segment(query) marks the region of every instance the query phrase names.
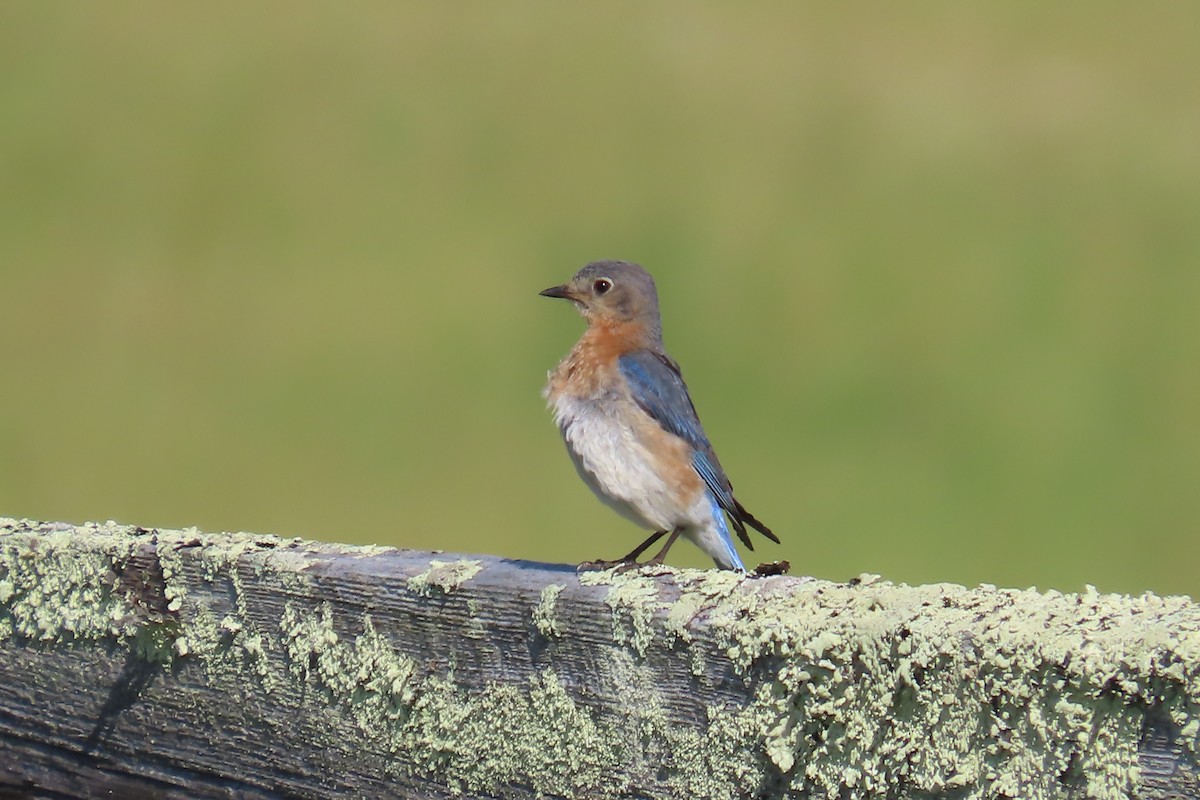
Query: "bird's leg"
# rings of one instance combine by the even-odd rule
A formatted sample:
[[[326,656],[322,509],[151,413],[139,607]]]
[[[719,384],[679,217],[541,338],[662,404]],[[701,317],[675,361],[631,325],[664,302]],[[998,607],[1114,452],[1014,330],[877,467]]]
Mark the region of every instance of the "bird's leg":
[[[585,570],[603,570],[615,567],[623,567],[636,566],[638,557],[647,549],[667,533],[664,529],[653,533],[644,541],[632,551],[619,559],[613,561],[599,560],[580,563],[579,568]]]
[[[635,562],[642,553],[668,532],[664,530],[659,530],[652,534],[637,547],[627,555],[620,559],[621,562]]]
[[[667,553],[675,541],[682,532],[682,528],[678,527],[672,531],[665,544],[655,556],[643,563],[649,565],[660,565],[663,563]]]

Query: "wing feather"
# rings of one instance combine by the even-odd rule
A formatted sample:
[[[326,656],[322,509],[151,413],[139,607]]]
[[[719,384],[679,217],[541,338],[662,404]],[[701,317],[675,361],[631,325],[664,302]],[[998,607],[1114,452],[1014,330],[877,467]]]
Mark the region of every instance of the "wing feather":
[[[748,523],[774,541],[779,542],[772,532],[756,519],[734,498],[732,486],[718,459],[703,429],[678,366],[669,356],[651,350],[641,349],[619,356],[618,366],[629,385],[634,401],[665,429],[686,441],[693,449],[693,466],[722,510],[728,515],[739,538],[752,550],[753,546],[745,528]]]

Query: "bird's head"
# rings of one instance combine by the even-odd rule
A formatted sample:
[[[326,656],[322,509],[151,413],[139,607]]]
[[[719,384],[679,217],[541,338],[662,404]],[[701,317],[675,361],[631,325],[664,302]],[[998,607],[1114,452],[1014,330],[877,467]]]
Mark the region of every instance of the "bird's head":
[[[575,274],[568,283],[543,290],[540,295],[571,300],[589,323],[634,323],[644,325],[649,333],[660,336],[660,320],[656,287],[652,278],[640,265],[619,261],[597,261],[586,265]]]

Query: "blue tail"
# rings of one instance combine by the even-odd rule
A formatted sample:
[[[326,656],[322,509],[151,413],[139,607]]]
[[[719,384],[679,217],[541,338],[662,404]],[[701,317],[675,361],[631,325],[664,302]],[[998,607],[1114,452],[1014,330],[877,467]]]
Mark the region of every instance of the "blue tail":
[[[719,535],[719,542],[711,543],[716,546],[711,550],[707,547],[702,547],[714,560],[718,567],[741,572],[746,571],[737,551],[723,510],[714,496],[709,492],[708,497],[712,511],[714,523]]]

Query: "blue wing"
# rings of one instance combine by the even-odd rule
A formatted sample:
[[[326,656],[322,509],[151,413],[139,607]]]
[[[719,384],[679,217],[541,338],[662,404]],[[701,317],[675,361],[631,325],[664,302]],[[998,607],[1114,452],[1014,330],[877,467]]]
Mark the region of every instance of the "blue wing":
[[[728,515],[738,536],[749,548],[754,549],[745,528],[747,522],[757,523],[734,498],[732,487],[702,427],[678,367],[668,356],[648,350],[637,350],[618,357],[618,366],[629,385],[635,402],[665,429],[685,440],[693,448],[693,466],[704,482],[714,500]],[[773,540],[774,535],[764,530]]]

